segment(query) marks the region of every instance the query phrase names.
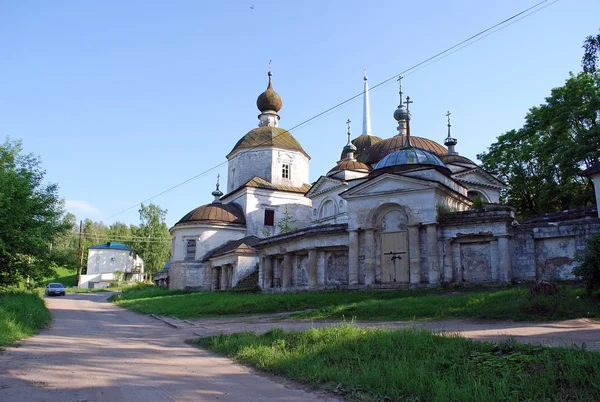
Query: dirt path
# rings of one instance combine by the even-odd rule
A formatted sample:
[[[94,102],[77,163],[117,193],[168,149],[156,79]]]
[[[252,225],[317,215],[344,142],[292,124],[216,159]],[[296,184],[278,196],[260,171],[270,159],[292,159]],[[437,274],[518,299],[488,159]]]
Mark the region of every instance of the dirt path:
[[[256,374],[250,370],[229,360],[185,344],[184,340],[194,337],[195,328],[175,329],[148,317],[124,310],[106,301],[107,293],[92,293],[47,299],[53,318],[52,325],[39,334],[25,341],[18,347],[9,348],[0,354],[0,401],[145,401],[262,401],[266,400],[295,401],[335,400],[325,396],[308,392],[291,382]]]

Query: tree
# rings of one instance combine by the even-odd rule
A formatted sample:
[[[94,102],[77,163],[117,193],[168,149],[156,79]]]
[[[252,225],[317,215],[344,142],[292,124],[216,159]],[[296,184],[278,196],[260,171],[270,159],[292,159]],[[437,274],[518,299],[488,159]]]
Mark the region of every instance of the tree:
[[[588,180],[579,176],[580,171],[600,160],[600,73],[571,74],[564,86],[553,89],[545,104],[531,108],[526,117],[526,123],[521,129],[513,130],[499,136],[497,141],[490,146],[487,151],[477,156],[482,162],[483,168],[491,172],[507,183],[509,188],[502,196],[502,201],[517,208],[520,214],[525,217],[541,213],[557,211],[593,204],[594,200],[592,184]]]
[[[586,246],[583,255],[578,256],[578,260],[581,264],[576,267],[573,271],[574,275],[582,277],[585,281],[587,290],[591,293],[593,291],[600,288],[600,233],[599,231],[586,240]]]
[[[43,184],[44,173],[39,158],[31,154],[22,154],[22,142],[7,140],[0,147],[0,285],[13,285],[23,278],[41,279],[52,272],[53,255],[51,246],[54,241],[69,232],[71,224],[63,219],[63,204],[59,197],[57,184]]]
[[[597,68],[598,59],[600,56],[600,34],[594,36],[588,36],[584,42],[583,49],[584,47],[584,55],[582,59],[582,63],[583,71],[587,73],[595,72]]]
[[[134,242],[134,247],[144,261],[144,270],[147,278],[157,271],[163,268],[166,262],[170,259],[171,245],[171,237],[165,219],[167,211],[154,204],[150,203],[147,207],[143,203],[139,211],[140,215],[140,224],[138,229],[133,232],[136,238]]]
[[[279,229],[279,234],[283,234],[291,232],[298,230],[295,226],[296,220],[289,211],[288,207],[286,204],[284,211],[283,217],[276,223]]]

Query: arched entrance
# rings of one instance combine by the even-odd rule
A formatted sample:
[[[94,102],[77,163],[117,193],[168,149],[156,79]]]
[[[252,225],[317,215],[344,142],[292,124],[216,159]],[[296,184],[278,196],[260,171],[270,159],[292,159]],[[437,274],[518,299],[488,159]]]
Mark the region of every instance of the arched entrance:
[[[381,221],[381,281],[385,283],[410,283],[409,256],[407,223],[408,219],[406,213],[400,209],[394,209],[386,212]]]

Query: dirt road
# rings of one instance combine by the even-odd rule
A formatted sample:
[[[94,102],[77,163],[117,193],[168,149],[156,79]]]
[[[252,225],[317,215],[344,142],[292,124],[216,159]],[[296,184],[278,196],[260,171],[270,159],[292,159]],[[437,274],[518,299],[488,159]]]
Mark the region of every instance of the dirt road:
[[[262,401],[266,400],[291,401],[334,400],[324,396],[308,392],[293,383],[253,373],[248,369],[229,360],[185,344],[183,340],[194,337],[193,330],[174,329],[154,319],[121,309],[106,301],[107,293],[94,293],[52,298],[47,300],[53,316],[51,327],[25,341],[18,348],[9,348],[0,354],[0,401],[145,401]]]

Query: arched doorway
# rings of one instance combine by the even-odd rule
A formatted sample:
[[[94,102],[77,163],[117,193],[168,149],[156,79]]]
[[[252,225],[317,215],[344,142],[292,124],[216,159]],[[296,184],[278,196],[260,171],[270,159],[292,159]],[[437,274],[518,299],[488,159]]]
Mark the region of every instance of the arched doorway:
[[[407,223],[408,219],[404,210],[398,209],[394,209],[387,212],[383,217],[380,224],[381,230],[381,281],[385,283],[410,283],[408,239]]]

